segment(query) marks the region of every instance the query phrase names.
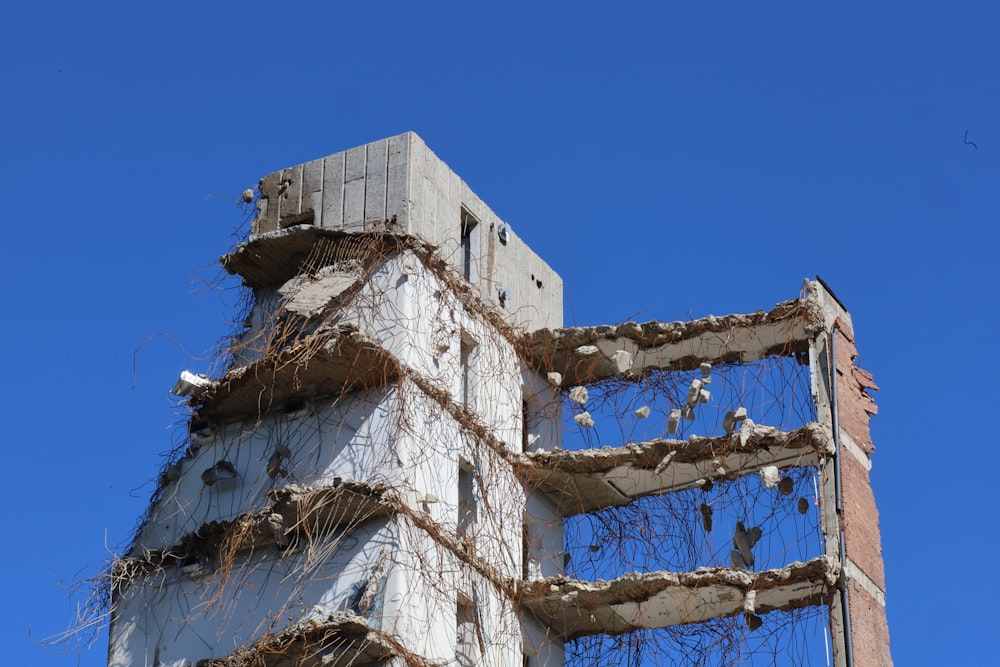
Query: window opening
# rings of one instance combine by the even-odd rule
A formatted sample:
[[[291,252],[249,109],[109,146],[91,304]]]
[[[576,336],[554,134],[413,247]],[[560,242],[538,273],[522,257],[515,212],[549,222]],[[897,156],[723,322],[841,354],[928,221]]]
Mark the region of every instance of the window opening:
[[[476,603],[459,592],[457,600],[456,617],[456,656],[458,664],[464,667],[473,667],[479,664],[480,655],[485,652],[479,624],[479,615]]]
[[[478,283],[478,273],[475,265],[478,248],[478,241],[477,236],[474,232],[478,224],[478,220],[467,210],[463,207],[461,210],[461,242],[462,270],[464,278],[471,283]]]
[[[472,464],[462,458],[459,463],[458,480],[458,512],[457,531],[460,536],[468,535],[476,523],[478,512],[478,503],[475,486],[475,474]]]
[[[476,342],[463,332],[461,340],[460,355],[460,377],[459,399],[462,405],[471,410],[474,410],[475,387],[473,362],[475,354]]]

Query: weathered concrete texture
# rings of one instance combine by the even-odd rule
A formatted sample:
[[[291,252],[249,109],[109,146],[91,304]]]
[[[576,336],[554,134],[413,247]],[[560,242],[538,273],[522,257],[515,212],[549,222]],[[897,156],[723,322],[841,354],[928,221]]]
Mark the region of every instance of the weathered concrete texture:
[[[260,180],[259,187],[258,215],[253,224],[253,234],[260,234],[305,222],[331,229],[363,230],[369,224],[403,212],[408,192],[406,172],[399,170],[411,141],[410,133],[385,139],[273,173]]]
[[[344,232],[365,232],[389,229],[419,237],[438,249],[438,255],[460,274],[467,272],[481,298],[499,309],[508,321],[531,330],[562,325],[562,278],[534,252],[415,133],[408,132],[270,174],[259,181],[260,197],[249,246],[259,239],[294,226],[306,226]],[[462,224],[465,215],[476,224]]]
[[[286,628],[277,634],[265,636],[252,645],[241,648],[227,657],[202,660],[198,662],[199,667],[340,667],[370,665],[378,664],[400,653],[400,647],[392,638],[372,628],[365,618],[351,612],[333,613],[324,618],[297,624]]]
[[[544,623],[566,638],[599,633],[618,634],[640,628],[659,628],[699,622],[744,612],[748,593],[754,591],[753,605],[756,614],[828,603],[836,587],[840,574],[839,564],[833,559],[822,557],[803,563],[796,562],[780,569],[752,573],[728,568],[706,569],[683,573],[659,572],[627,575],[611,581],[585,582],[558,577],[535,581],[525,585],[522,604]]]
[[[341,394],[358,388],[383,386],[399,376],[398,363],[378,344],[347,328],[324,329],[306,337],[247,366],[230,370],[199,397],[197,410],[200,417],[218,421],[262,415],[272,408],[281,408],[288,399],[303,395],[313,397]]]
[[[587,512],[606,507],[625,505],[640,497],[693,488],[706,479],[733,479],[771,465],[781,468],[796,466],[816,466],[820,457],[832,454],[833,446],[829,433],[818,424],[812,423],[792,432],[783,432],[773,428],[756,425],[743,437],[738,432],[728,436],[702,437],[687,441],[663,440],[581,451],[535,452],[523,454],[516,471],[527,486],[536,488],[550,497],[564,515]]]
[[[817,300],[817,285],[810,282],[806,299],[782,302],[769,311],[704,318],[687,322],[649,322],[642,324],[631,322],[616,326],[579,327],[555,330],[540,330],[525,338],[531,364],[540,371],[562,373],[564,386],[593,383],[609,377],[624,375],[640,376],[654,370],[689,370],[699,368],[702,363],[746,362],[773,355],[788,356],[807,353],[810,339],[823,326],[823,316]],[[627,358],[630,363],[623,369],[621,361]]]

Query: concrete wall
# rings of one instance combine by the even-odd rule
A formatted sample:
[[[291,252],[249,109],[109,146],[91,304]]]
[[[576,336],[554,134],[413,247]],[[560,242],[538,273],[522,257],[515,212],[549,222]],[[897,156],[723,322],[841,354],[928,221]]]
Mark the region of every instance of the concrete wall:
[[[268,413],[258,422],[254,419],[218,426],[213,440],[199,447],[178,462],[179,479],[166,484],[133,550],[136,555],[144,549],[162,549],[178,544],[183,536],[213,521],[225,521],[266,506],[268,490],[291,484],[323,486],[337,478],[395,485],[399,474],[394,453],[399,424],[393,419],[400,409],[396,388],[387,387],[339,398],[308,402],[309,414],[292,419],[277,410]],[[237,479],[205,485],[201,474],[221,460],[229,461],[237,470]],[[291,455],[280,464],[288,476],[270,477],[267,473],[269,458],[283,445]]]
[[[562,279],[540,258],[413,132],[408,132],[267,175],[260,183],[259,214],[252,226],[255,236],[305,222],[325,228],[358,231],[390,228],[419,236],[439,247],[439,254],[461,274],[463,268],[462,237],[462,215],[463,209],[478,221],[473,231],[473,282],[478,284],[482,297],[499,308],[512,323],[530,330],[562,326]],[[509,292],[509,298],[500,300],[501,289]],[[395,219],[395,226],[386,227],[386,221]]]
[[[180,568],[171,567],[132,581],[117,598],[112,621],[108,667],[157,667],[170,664],[193,665],[202,659],[223,657],[264,634],[301,621],[323,618],[328,612],[346,610],[352,586],[368,577],[383,547],[398,543],[397,530],[384,522],[372,522],[358,528],[346,539],[335,538],[312,544],[310,549],[291,554],[262,550],[235,561],[229,569],[212,571],[204,576],[194,575]]]
[[[259,511],[268,504],[267,491],[289,484],[328,486],[335,477],[387,484],[391,495],[434,526],[431,532],[405,513],[360,524],[343,533],[323,537],[292,554],[268,544],[233,560],[222,555],[200,559],[201,566],[188,570],[171,565],[126,584],[113,612],[110,665],[154,665],[224,656],[265,633],[346,607],[349,590],[370,573],[383,548],[392,552],[379,626],[416,654],[441,663],[455,660],[459,596],[475,602],[482,641],[475,665],[521,665],[523,646],[543,643],[539,628],[527,640],[522,631],[523,621],[510,596],[498,583],[521,577],[526,494],[513,469],[496,448],[521,451],[523,443],[522,399],[532,392],[557,401],[558,392],[546,385],[523,389],[525,379],[538,384],[537,376],[523,368],[512,342],[474,312],[409,250],[384,259],[346,306],[326,312],[318,319],[326,325],[350,325],[394,355],[406,372],[396,384],[333,397],[307,397],[305,414],[288,416],[278,409],[217,426],[214,437],[193,447],[176,469],[180,477],[167,483],[133,549],[133,557],[173,546],[204,525]],[[271,325],[289,292],[263,289],[251,319],[250,339]],[[463,465],[473,472],[476,519],[459,537],[460,494],[459,471]],[[554,572],[561,548],[561,531],[555,529],[530,548],[545,556],[544,572]],[[231,462],[237,478],[207,486],[200,475],[220,460]],[[551,446],[559,441],[559,425],[533,422],[535,446]],[[526,513],[549,528],[559,524],[553,507],[536,498]],[[268,476],[268,463],[278,446],[288,448],[287,475]],[[561,644],[540,649],[553,666],[561,664]],[[481,565],[479,570],[463,562],[448,543],[457,541],[463,551]],[[237,365],[255,360],[264,348],[237,354]],[[420,382],[442,393],[430,396]],[[475,433],[489,433],[488,445]]]

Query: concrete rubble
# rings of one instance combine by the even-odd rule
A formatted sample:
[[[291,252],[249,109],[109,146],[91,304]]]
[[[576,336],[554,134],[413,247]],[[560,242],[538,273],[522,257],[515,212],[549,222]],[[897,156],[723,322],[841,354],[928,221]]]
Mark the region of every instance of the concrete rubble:
[[[195,403],[199,415],[224,420],[262,414],[273,408],[283,408],[285,401],[303,394],[316,397],[336,394],[365,386],[379,386],[397,377],[400,372],[393,357],[376,343],[348,327],[332,327],[309,335],[247,366],[232,369],[208,388]]]
[[[573,386],[568,393],[569,400],[574,403],[581,405],[585,404],[589,397],[587,388],[583,386]]]
[[[361,286],[363,276],[361,263],[357,260],[348,260],[321,269],[314,275],[305,275],[293,277],[278,289],[278,294],[283,300],[283,306],[286,311],[309,318],[319,315],[326,311],[332,302],[346,292]]]
[[[764,466],[760,471],[760,475],[764,486],[769,489],[772,489],[778,486],[779,482],[781,481],[780,472],[777,466]]]

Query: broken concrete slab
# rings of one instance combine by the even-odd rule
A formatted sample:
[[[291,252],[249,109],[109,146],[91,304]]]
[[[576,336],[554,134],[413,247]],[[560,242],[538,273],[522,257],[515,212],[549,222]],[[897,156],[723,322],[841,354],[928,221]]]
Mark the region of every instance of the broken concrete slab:
[[[701,569],[697,571],[680,573],[664,572],[629,574],[610,581],[587,582],[559,577],[524,583],[522,604],[543,623],[566,639],[593,634],[619,634],[639,628],[660,628],[693,623],[744,613],[747,595],[754,591],[753,611],[758,616],[776,610],[786,610],[829,603],[840,577],[840,567],[836,559],[825,556],[805,562],[794,562],[782,568],[753,573],[729,568]]]
[[[649,322],[642,324],[630,322],[617,326],[601,326],[538,330],[525,338],[530,363],[539,370],[560,372],[569,385],[593,383],[614,376],[640,377],[654,370],[711,370],[705,364],[751,361],[773,355],[788,356],[807,353],[811,337],[824,327],[824,317],[817,286],[809,282],[808,298],[778,303],[771,311],[703,318],[687,322]],[[631,364],[626,368],[622,366],[627,356]]]
[[[310,225],[298,225],[258,235],[221,259],[221,264],[228,273],[241,276],[245,285],[254,289],[280,285],[301,273],[303,268],[317,263],[316,270],[335,261],[352,260],[365,261],[420,244],[414,238],[401,234],[382,232],[352,232],[321,228]]]
[[[372,627],[367,618],[351,612],[334,612],[324,617],[291,625],[277,633],[267,635],[225,657],[199,660],[198,667],[341,667],[379,664],[400,653],[402,647],[388,635]]]
[[[363,282],[363,273],[361,263],[356,260],[349,260],[319,269],[314,275],[306,274],[291,278],[278,289],[278,294],[283,300],[283,308],[287,311],[308,318],[324,313],[329,304],[345,293],[361,286]]]
[[[832,454],[833,444],[830,435],[820,424],[810,423],[796,431],[784,432],[768,427],[756,426],[753,437],[743,441],[738,435],[695,438],[689,441],[657,440],[621,446],[577,451],[539,451],[520,454],[516,468],[524,484],[548,496],[565,516],[608,507],[625,505],[638,498],[691,488],[711,479],[732,479],[755,472],[766,466],[785,468],[796,466],[816,466],[822,457]]]
[[[341,530],[350,525],[358,525],[372,519],[388,516],[395,511],[395,505],[384,497],[386,487],[352,480],[334,479],[334,485],[315,487],[291,485],[269,491],[268,496],[273,502],[272,511],[282,516],[290,534],[297,534],[300,530],[304,534],[314,535],[333,530]]]
[[[337,327],[321,330],[249,365],[231,370],[214,383],[202,394],[196,407],[199,417],[220,421],[259,416],[274,408],[282,409],[286,401],[299,395],[318,396],[337,395],[357,388],[381,386],[399,377],[398,362],[378,344],[349,328]]]
[[[179,543],[165,549],[149,550],[136,543],[131,557],[123,560],[123,567],[141,570],[149,570],[182,563],[194,557],[207,558],[219,553],[224,543],[228,554],[277,545],[282,548],[301,539],[308,542],[320,535],[360,525],[370,520],[389,516],[399,510],[399,505],[385,498],[386,487],[353,480],[336,479],[332,485],[314,487],[291,485],[268,492],[270,507],[225,521],[213,521],[184,536]]]

